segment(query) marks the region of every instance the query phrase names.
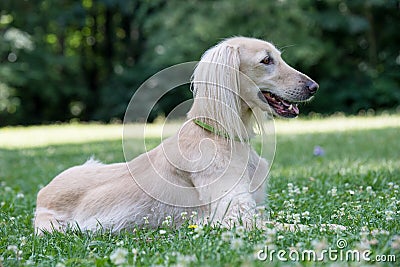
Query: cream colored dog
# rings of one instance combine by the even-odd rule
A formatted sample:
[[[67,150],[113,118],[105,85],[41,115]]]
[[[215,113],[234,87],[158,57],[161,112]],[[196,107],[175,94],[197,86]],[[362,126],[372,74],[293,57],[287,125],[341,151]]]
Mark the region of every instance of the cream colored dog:
[[[258,156],[248,143],[256,119],[264,112],[287,118],[295,117],[300,113],[296,103],[308,100],[317,92],[318,85],[308,77],[292,68],[283,61],[279,51],[270,43],[256,39],[240,37],[235,37],[226,40],[211,48],[204,54],[193,75],[192,82],[194,101],[186,122],[175,136],[171,137],[154,149],[128,162],[106,165],[91,160],[80,166],[73,167],[61,173],[38,193],[35,221],[35,228],[37,233],[44,231],[62,231],[69,227],[78,227],[83,230],[109,229],[116,231],[146,224],[150,227],[159,227],[168,215],[178,225],[182,223],[182,212],[197,211],[196,222],[222,223],[227,226],[242,223],[247,227],[252,227],[256,204],[264,202],[265,189],[263,185],[269,169],[266,161]]]

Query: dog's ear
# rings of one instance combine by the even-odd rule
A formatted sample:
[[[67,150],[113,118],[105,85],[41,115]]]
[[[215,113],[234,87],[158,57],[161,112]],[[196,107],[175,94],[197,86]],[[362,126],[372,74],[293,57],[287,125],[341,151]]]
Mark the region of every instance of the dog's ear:
[[[240,86],[240,73],[239,69],[240,65],[239,47],[230,45],[223,42],[205,52],[197,66],[192,77],[192,87],[195,99],[192,109],[189,113],[189,117],[194,118],[204,117],[211,120],[215,120],[218,125],[212,125],[217,127],[222,126],[220,130],[226,132],[229,136],[241,139],[245,139],[243,132],[243,124],[240,118],[240,104],[241,104],[239,92]]]

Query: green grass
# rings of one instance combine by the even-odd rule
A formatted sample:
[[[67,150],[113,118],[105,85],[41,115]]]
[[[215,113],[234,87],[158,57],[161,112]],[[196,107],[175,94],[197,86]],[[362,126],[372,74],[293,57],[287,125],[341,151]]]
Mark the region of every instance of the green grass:
[[[57,233],[40,237],[34,236],[32,222],[37,191],[57,174],[68,167],[82,163],[92,155],[106,163],[124,161],[120,139],[121,125],[65,125],[4,128],[0,130],[0,266],[113,266],[116,261],[114,257],[119,252],[126,265],[137,266],[159,265],[194,266],[261,266],[297,264],[291,261],[281,262],[275,257],[273,262],[256,260],[255,253],[266,246],[270,249],[289,251],[289,247],[301,251],[312,249],[318,251],[329,248],[337,249],[336,242],[341,239],[347,240],[347,246],[342,251],[353,249],[360,251],[371,250],[371,260],[378,255],[396,255],[397,262],[379,263],[383,266],[389,265],[398,266],[400,259],[400,200],[399,196],[400,174],[400,115],[392,116],[315,119],[308,119],[277,122],[277,150],[268,185],[268,201],[264,212],[273,220],[290,223],[297,220],[304,224],[317,225],[306,232],[265,231],[261,230],[244,231],[240,228],[229,230],[216,227],[188,228],[189,223],[183,228],[142,229],[118,234],[70,232],[63,234]],[[317,226],[322,223],[334,223],[348,226],[346,231],[334,231]],[[148,137],[153,147],[159,142],[157,126],[151,126],[153,130]],[[322,156],[313,156],[314,146],[321,146],[326,153]],[[144,151],[141,147],[144,141],[137,135],[138,154]],[[316,262],[300,261],[300,265],[315,266]],[[348,263],[338,261],[328,263],[343,265]],[[358,262],[349,262],[350,265],[360,266]],[[379,264],[374,261],[367,264]]]

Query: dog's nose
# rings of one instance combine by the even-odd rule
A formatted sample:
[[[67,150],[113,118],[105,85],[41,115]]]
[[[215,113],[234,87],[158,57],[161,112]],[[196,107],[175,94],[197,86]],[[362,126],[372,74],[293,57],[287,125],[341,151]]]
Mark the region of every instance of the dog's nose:
[[[319,87],[319,86],[316,82],[312,81],[308,81],[306,84],[306,88],[311,94],[315,94]]]

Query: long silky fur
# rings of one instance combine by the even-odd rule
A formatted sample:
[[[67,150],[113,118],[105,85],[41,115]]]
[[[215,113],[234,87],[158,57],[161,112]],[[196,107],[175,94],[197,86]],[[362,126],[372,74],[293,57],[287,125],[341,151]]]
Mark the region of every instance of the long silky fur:
[[[192,77],[192,87],[194,95],[194,102],[192,107],[188,114],[188,118],[196,118],[212,125],[217,131],[226,133],[231,139],[235,138],[243,142],[249,138],[249,134],[244,124],[240,118],[241,114],[240,83],[240,70],[239,72],[240,60],[238,47],[220,43],[205,53],[198,64]]]

